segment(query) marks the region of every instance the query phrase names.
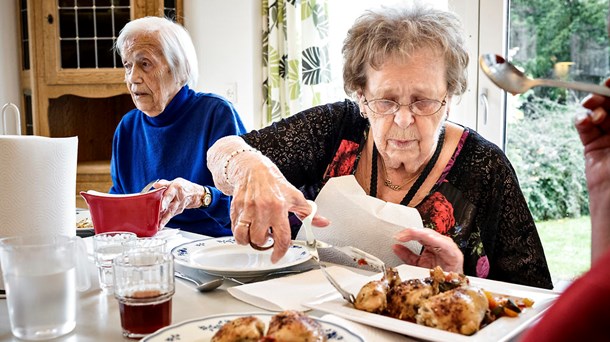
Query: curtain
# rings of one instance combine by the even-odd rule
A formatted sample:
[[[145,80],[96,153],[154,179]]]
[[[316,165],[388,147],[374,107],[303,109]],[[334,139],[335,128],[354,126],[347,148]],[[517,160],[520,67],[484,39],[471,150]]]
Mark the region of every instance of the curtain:
[[[325,92],[330,86],[331,74],[328,51],[328,13],[326,0],[263,0],[263,122],[263,127],[275,121],[316,105],[326,102]]]

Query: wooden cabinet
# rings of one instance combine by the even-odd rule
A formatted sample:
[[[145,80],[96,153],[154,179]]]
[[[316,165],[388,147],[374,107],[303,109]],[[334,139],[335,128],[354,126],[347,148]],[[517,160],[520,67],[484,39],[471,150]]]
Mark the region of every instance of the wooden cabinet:
[[[181,22],[182,14],[182,0],[18,0],[21,35],[21,83],[25,123],[23,133],[54,137],[79,136],[77,191],[91,189],[107,191],[110,180],[109,164],[113,132],[122,116],[134,106],[124,81],[124,75],[120,57],[111,50],[121,28],[130,20],[146,16],[166,16]],[[89,175],[92,166],[96,177],[81,177],[81,169]]]

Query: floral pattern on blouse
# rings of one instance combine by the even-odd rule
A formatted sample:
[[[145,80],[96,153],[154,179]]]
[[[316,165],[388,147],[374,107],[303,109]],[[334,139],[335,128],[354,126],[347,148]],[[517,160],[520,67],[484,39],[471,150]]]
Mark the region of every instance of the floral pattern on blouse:
[[[342,140],[338,149],[329,167],[327,174],[327,179],[343,175],[347,175],[355,172],[355,167],[357,158],[359,153],[359,149],[360,145],[352,141],[346,140]]]
[[[453,239],[464,254],[464,271],[468,274],[474,274],[478,277],[488,277],[490,265],[483,246],[480,233],[473,224],[476,211],[474,205],[465,199],[462,193],[452,186],[445,178],[458,157],[469,131],[465,130],[451,159],[448,163],[437,183],[429,195],[416,207],[422,218],[423,226],[434,230]],[[360,151],[360,144],[344,139],[340,143],[338,148],[326,172],[325,179],[352,174],[356,171],[356,164]]]

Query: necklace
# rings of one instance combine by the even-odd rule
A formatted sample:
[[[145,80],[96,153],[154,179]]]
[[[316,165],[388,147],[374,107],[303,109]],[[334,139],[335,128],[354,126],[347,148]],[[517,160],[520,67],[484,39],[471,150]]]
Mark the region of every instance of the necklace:
[[[401,185],[395,184],[388,178],[387,174],[387,170],[385,166],[385,163],[383,159],[381,159],[381,168],[383,172],[384,178],[385,178],[384,183],[385,186],[395,191],[399,191],[400,190],[406,185],[413,181],[418,175],[416,175],[407,180],[406,182]]]
[[[432,157],[425,167],[424,169],[401,202],[402,205],[408,205],[411,201],[427,177],[429,173],[436,163],[440,154],[444,141],[445,131],[444,126],[440,133],[438,140],[436,149]],[[370,187],[370,196],[376,197],[377,187],[377,166],[378,152],[374,143],[373,147],[372,160],[372,167]]]

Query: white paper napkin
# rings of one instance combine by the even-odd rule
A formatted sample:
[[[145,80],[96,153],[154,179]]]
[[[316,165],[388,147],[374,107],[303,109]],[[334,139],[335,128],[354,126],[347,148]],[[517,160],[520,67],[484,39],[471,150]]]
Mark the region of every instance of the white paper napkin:
[[[313,301],[322,296],[332,292],[337,292],[334,288],[328,281],[320,270],[314,270],[295,275],[283,277],[255,283],[247,284],[229,288],[228,291],[233,297],[250,304],[267,310],[274,311],[293,310],[306,311],[311,309],[301,305],[301,303]],[[353,282],[365,283],[368,277],[353,272],[345,268],[334,266],[325,268],[342,286],[347,287]]]
[[[340,326],[361,336],[366,342],[379,342],[402,341],[418,341],[418,340],[409,338],[409,337],[396,333],[351,321],[347,320],[335,315],[328,314],[321,317],[321,319],[330,322],[335,323]]]
[[[338,246],[354,246],[372,254],[383,260],[389,266],[395,267],[403,263],[392,251],[392,247],[397,241],[393,239],[393,235],[406,227],[423,228],[423,224],[420,214],[416,209],[397,204],[384,201],[367,195],[357,182],[353,175],[331,178],[321,190],[315,201],[318,207],[318,214],[330,219],[331,223],[328,227],[313,230],[317,239]],[[344,265],[353,265],[352,260],[338,251],[331,249],[319,249],[321,260]],[[405,244],[412,252],[419,254],[422,247],[419,242],[412,241]],[[302,229],[296,239],[305,240],[305,234]]]

